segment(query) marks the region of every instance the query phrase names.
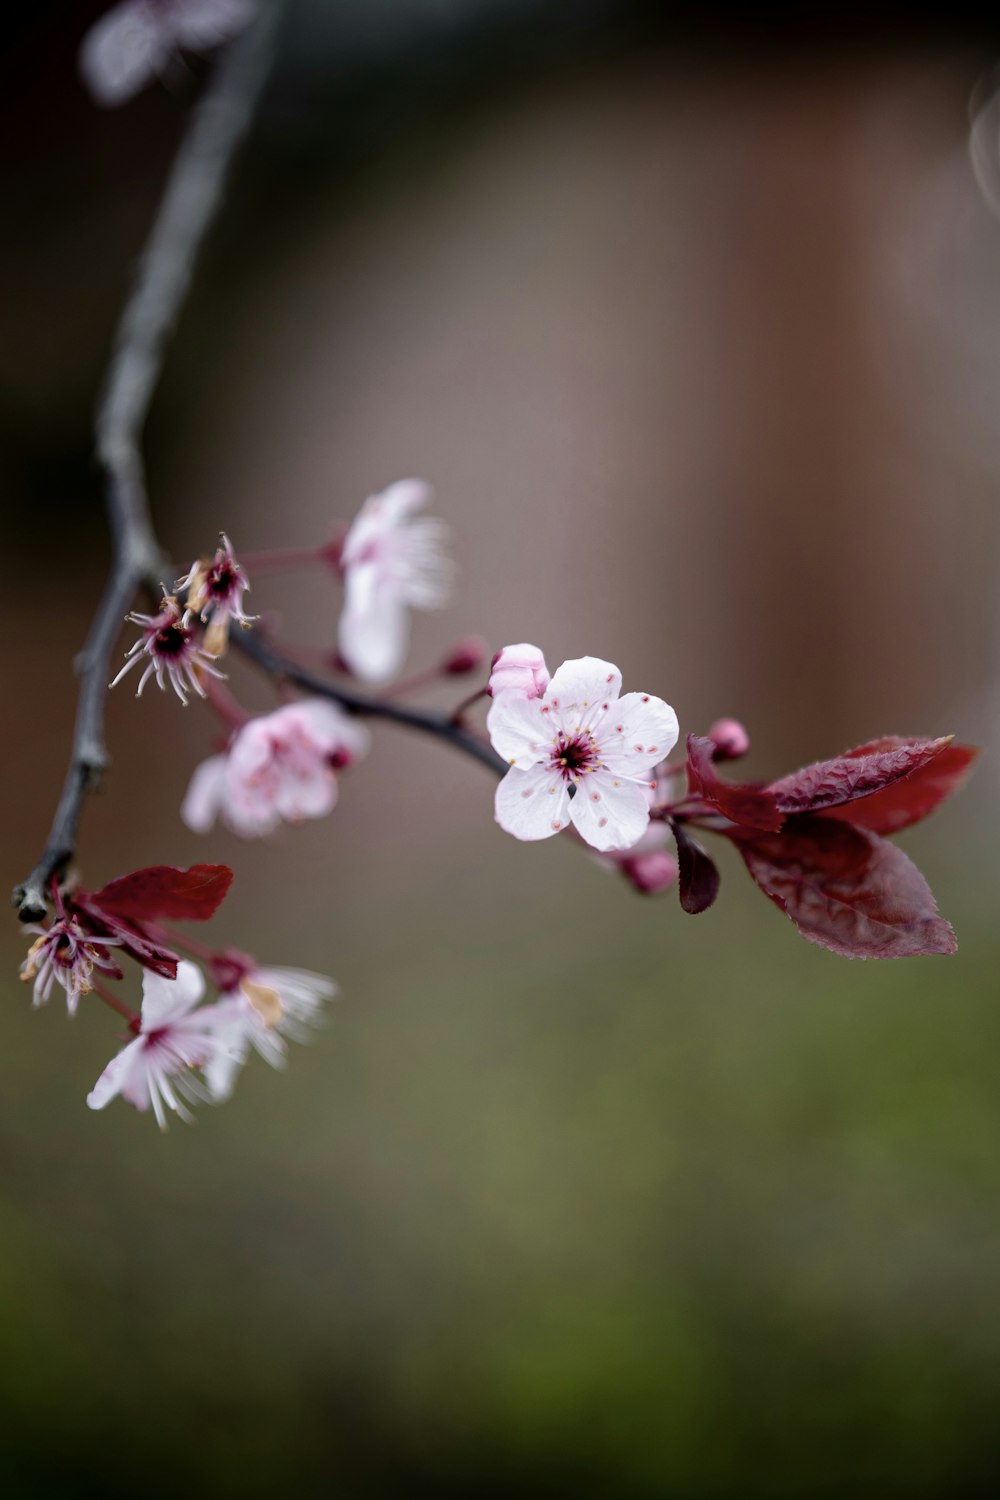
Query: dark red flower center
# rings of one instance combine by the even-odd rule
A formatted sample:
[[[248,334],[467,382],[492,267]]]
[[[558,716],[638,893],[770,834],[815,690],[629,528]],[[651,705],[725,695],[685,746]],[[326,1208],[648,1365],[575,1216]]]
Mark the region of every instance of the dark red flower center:
[[[566,781],[576,783],[583,776],[596,769],[600,763],[596,744],[590,732],[583,731],[574,736],[569,736],[560,731],[550,759],[550,769],[557,771]]]

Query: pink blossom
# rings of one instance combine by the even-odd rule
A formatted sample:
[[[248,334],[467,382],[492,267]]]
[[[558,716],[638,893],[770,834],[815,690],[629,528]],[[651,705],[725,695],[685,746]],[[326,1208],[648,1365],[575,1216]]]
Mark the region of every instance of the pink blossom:
[[[218,817],[241,837],[262,837],[281,823],[323,817],[333,809],[338,795],[337,771],[351,765],[366,753],[370,739],[364,727],[328,700],[313,698],[290,704],[270,714],[252,719],[235,733],[225,753],[205,760],[194,773],[181,809],[182,820],[195,832],[207,832]]]
[[[109,685],[113,688],[135,666],[145,659],[146,664],[139,681],[135,696],[140,696],[149,678],[154,674],[159,688],[166,689],[166,677],[183,704],[187,703],[187,692],[192,691],[204,698],[205,691],[199,679],[199,672],[220,678],[224,675],[212,664],[213,658],[199,643],[190,608],[182,611],[174,597],[164,594],[161,611],[154,616],[133,612],[126,617],[128,621],[142,627],[142,634],[126,654],[126,663]]]
[[[407,478],[368,498],[346,535],[339,551],[339,564],[344,578],[345,602],[339,625],[338,644],[341,657],[351,672],[367,681],[383,682],[397,673],[406,658],[409,634],[408,608],[431,609],[443,606],[449,591],[451,568],[443,550],[448,527],[438,518],[413,516],[430,499],[432,491],[424,481]]]
[[[86,1098],[91,1109],[102,1109],[119,1093],[140,1112],[151,1106],[161,1130],[166,1128],[165,1106],[186,1120],[192,1119],[185,1103],[209,1100],[212,1094],[193,1070],[206,1068],[219,1056],[237,1052],[242,1043],[241,1032],[233,1018],[222,1005],[197,1006],[205,990],[202,972],[191,962],[181,961],[173,981],[146,969],[143,974],[143,999],[138,1035],[111,1060]]]
[[[309,1028],[318,1025],[322,1004],[338,993],[335,983],[325,976],[296,968],[262,968],[240,954],[225,953],[217,966],[222,998],[220,1005],[232,1018],[238,1034],[237,1048],[217,1053],[206,1070],[206,1081],[214,1099],[226,1099],[233,1091],[237,1074],[254,1049],[273,1067],[284,1067],[287,1057],[286,1037],[301,1042],[309,1040]]]
[[[651,821],[639,841],[629,849],[616,851],[600,856],[601,862],[620,872],[637,891],[644,894],[657,894],[673,885],[678,879],[678,862],[665,846],[670,840],[669,828],[661,821]]]
[[[243,597],[250,587],[246,574],[236,556],[229,538],[222,532],[220,545],[212,559],[200,559],[177,585],[177,589],[187,589],[187,605],[204,621],[209,621],[204,643],[205,649],[213,658],[223,654],[228,643],[229,623],[233,619],[244,629],[249,627],[257,617],[246,614],[243,607]]]
[[[727,760],[740,758],[748,753],[750,741],[748,732],[742,722],[729,718],[716,720],[708,731],[708,736],[716,746],[715,760]]]
[[[85,933],[76,917],[63,915],[47,929],[32,927],[30,931],[40,933],[21,966],[20,975],[23,982],[33,982],[33,1003],[37,1008],[48,1001],[54,984],[58,984],[65,990],[69,1015],[76,1015],[80,997],[91,992],[93,971],[95,967],[114,977],[120,977],[121,972],[116,963],[101,949],[118,944],[118,940],[110,937],[96,937]]]
[[[501,693],[511,693],[523,699],[534,699],[542,696],[549,684],[550,678],[543,653],[538,647],[526,643],[504,646],[494,657],[488,687],[489,694],[495,698]]]
[[[108,107],[117,106],[132,96],[163,70],[181,48],[201,51],[210,49],[228,39],[246,25],[256,9],[256,0],[123,0],[96,21],[84,37],[79,56],[80,73],[97,103]]]
[[[650,772],[675,745],[679,727],[674,710],[660,698],[634,692],[620,698],[621,674],[615,666],[599,658],[587,657],[562,663],[541,698],[525,699],[506,692],[495,698],[487,719],[493,747],[511,766],[496,792],[496,821],[508,832],[525,841],[548,838],[572,823],[584,840],[598,850],[629,849],[643,836],[649,821]]]

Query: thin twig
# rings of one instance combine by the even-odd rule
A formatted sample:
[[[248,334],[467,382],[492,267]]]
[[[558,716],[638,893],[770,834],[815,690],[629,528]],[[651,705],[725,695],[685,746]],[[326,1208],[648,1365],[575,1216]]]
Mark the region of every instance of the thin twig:
[[[267,69],[280,2],[267,0],[253,24],[223,55],[178,153],[120,325],[96,420],[97,457],[107,476],[106,501],[114,548],[111,572],[77,667],[80,682],[70,764],[43,854],[33,871],[12,895],[22,922],[43,919],[52,880],[73,858],[83,801],[110,762],[104,740],[104,707],[111,653],[124,615],[140,587],[160,582],[163,558],[149,516],[141,447],[142,429],[163,364],[165,342],[189,289],[195,259],[221,201],[226,171],[247,130]]]
[[[416,710],[391,701],[372,699],[330,682],[287,657],[258,630],[238,631],[230,636],[230,645],[245,655],[275,679],[288,681],[308,693],[328,699],[354,715],[385,720],[434,736],[472,757],[500,776],[508,769],[507,765],[485,741],[453,722],[448,713]]]

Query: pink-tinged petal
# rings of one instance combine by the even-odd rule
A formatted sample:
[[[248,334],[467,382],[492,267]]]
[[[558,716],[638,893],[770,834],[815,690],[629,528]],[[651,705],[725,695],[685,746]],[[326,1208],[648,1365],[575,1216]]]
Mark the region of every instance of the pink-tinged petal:
[[[248,1058],[250,1046],[249,1039],[244,1032],[241,1042],[228,1047],[216,1048],[204,1067],[203,1073],[209,1093],[214,1102],[223,1102],[231,1097],[240,1071]]]
[[[183,1017],[198,1003],[204,992],[204,979],[199,968],[187,959],[178,964],[176,979],[170,980],[147,969],[143,973],[143,1000],[141,1010],[142,1032],[147,1034]]]
[[[628,693],[615,703],[595,731],[602,760],[610,770],[626,775],[641,775],[663,760],[677,743],[679,728],[675,710],[660,698],[640,693]]]
[[[220,811],[226,775],[227,758],[224,754],[207,758],[196,768],[181,807],[181,817],[186,826],[195,832],[204,833],[211,829]]]
[[[95,1110],[103,1109],[112,1099],[122,1092],[123,1086],[142,1046],[142,1039],[138,1038],[122,1049],[109,1063],[102,1072],[86,1100],[89,1107]]]
[[[407,478],[391,484],[378,495],[371,497],[367,504],[377,501],[383,519],[395,525],[429,503],[433,495],[432,487],[424,480],[413,478]]]
[[[569,806],[569,815],[575,827],[588,844],[601,851],[630,849],[641,839],[649,823],[648,800],[642,787],[633,782],[621,779],[605,771],[597,771],[582,780]]]
[[[345,608],[339,621],[338,642],[340,655],[352,673],[364,681],[380,683],[396,675],[405,661],[409,638],[408,610],[391,587],[380,588],[373,594],[370,606],[361,608],[352,596],[352,578],[358,574],[369,575],[369,566],[365,565],[348,573]]]
[[[528,643],[520,643],[503,647],[493,660],[488,686],[489,695],[496,697],[506,691],[528,699],[532,699],[543,695],[549,684],[550,678],[543,653],[539,648]]]
[[[252,17],[256,8],[255,0],[173,0],[171,26],[177,44],[196,50],[213,47],[233,36],[246,26]]]
[[[170,53],[170,38],[156,12],[149,6],[136,0],[125,0],[97,21],[84,36],[79,55],[79,66],[82,77],[96,102],[108,108],[120,105],[137,92],[156,74]]]
[[[367,753],[370,743],[370,736],[366,728],[354,717],[327,700],[319,698],[308,698],[293,706],[298,720],[326,753],[345,752],[351,760],[359,759]]]
[[[337,781],[332,772],[320,763],[313,775],[306,777],[284,777],[275,791],[274,806],[281,818],[289,822],[297,822],[306,819],[320,818],[328,814],[336,804],[338,793]]]
[[[550,714],[544,713],[542,702],[504,693],[493,701],[487,717],[487,726],[493,747],[504,760],[523,769],[548,757],[556,738],[558,725],[552,723]]]
[[[230,777],[242,781],[255,776],[267,767],[272,758],[275,738],[280,737],[275,734],[273,721],[276,716],[272,714],[252,719],[238,731],[228,750],[228,772]]]
[[[495,818],[501,828],[521,840],[534,841],[550,837],[567,826],[572,806],[566,786],[561,777],[541,766],[534,766],[524,771],[513,767],[498,785],[495,801]]]
[[[553,676],[544,695],[544,703],[558,708],[560,713],[575,712],[580,715],[618,697],[622,682],[620,670],[611,663],[598,658],[586,656],[564,662]]]

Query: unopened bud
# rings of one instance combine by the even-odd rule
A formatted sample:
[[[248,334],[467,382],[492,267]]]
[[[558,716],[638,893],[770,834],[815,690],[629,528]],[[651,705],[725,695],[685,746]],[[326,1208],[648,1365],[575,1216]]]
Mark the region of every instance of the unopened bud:
[[[675,857],[664,850],[653,849],[633,855],[626,854],[620,858],[620,868],[625,876],[637,891],[646,894],[657,894],[674,884],[678,877],[678,865]]]
[[[494,697],[507,692],[526,699],[534,699],[543,695],[549,683],[550,678],[542,651],[527,642],[503,647],[493,659],[488,691]]]
[[[708,736],[716,746],[715,759],[720,760],[738,759],[747,754],[750,744],[748,732],[741,722],[730,718],[724,718],[716,721],[708,731]]]
[[[459,641],[445,658],[440,669],[447,675],[464,675],[478,670],[485,660],[488,647],[486,642],[481,636],[468,636]]]

